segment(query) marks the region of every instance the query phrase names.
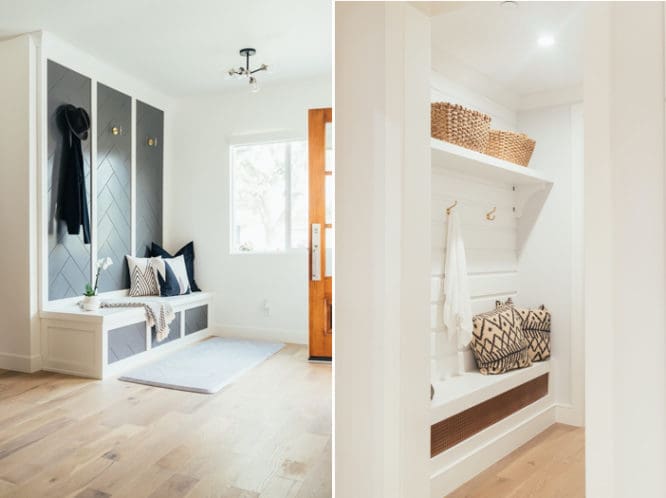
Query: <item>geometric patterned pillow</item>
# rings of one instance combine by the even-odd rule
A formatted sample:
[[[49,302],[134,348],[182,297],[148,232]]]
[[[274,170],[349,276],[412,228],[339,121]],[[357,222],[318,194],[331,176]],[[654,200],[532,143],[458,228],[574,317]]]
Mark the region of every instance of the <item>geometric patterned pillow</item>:
[[[130,278],[130,285],[129,296],[133,297],[140,296],[147,296],[160,295],[158,283],[156,274],[155,261],[161,258],[138,258],[127,255],[127,259]]]
[[[531,362],[528,353],[528,342],[522,330],[523,319],[516,309],[510,305],[502,305],[491,311],[477,315],[473,319],[473,331],[472,340],[470,345],[475,357],[477,365],[482,374],[499,374],[515,369],[530,366]]]
[[[505,304],[513,306],[518,312],[523,320],[522,328],[528,342],[528,353],[531,361],[535,362],[547,360],[551,355],[550,337],[551,327],[551,312],[543,305],[536,309],[530,309],[515,307],[510,297]],[[499,301],[495,305],[502,305]]]
[[[523,331],[528,341],[528,351],[531,361],[542,361],[548,359],[551,354],[550,340],[551,324],[551,314],[543,304],[538,309],[526,309],[516,308],[523,319]]]

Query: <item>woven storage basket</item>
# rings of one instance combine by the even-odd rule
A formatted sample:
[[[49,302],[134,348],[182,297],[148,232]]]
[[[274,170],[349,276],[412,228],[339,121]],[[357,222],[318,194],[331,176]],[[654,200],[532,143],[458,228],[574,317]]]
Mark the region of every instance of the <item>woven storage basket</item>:
[[[466,108],[462,106],[445,102],[431,103],[431,136],[478,152],[484,152],[487,146],[491,117],[480,112]]]
[[[535,147],[536,142],[524,134],[507,131],[494,130],[490,130],[489,134],[489,138],[485,152],[488,155],[527,167]]]

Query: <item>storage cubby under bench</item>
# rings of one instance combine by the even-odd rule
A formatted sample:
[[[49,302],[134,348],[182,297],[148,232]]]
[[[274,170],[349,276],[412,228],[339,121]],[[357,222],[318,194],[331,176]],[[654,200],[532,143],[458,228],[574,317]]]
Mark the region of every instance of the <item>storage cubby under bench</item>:
[[[174,308],[175,318],[171,323],[169,336],[158,343],[154,329],[147,326],[144,307],[106,308],[91,312],[81,310],[76,302],[52,303],[40,313],[41,323],[42,363],[44,370],[67,374],[101,379],[118,374],[131,367],[188,344],[202,340],[211,334],[209,328],[212,293],[198,292],[186,295],[161,298],[113,298],[114,301],[134,301],[139,302],[160,300],[168,303]]]

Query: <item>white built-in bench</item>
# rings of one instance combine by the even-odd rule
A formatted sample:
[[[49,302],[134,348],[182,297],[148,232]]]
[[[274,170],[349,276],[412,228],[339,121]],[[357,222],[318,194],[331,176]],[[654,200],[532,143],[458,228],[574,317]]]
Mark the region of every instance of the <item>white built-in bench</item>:
[[[51,303],[40,312],[41,328],[42,368],[48,371],[101,379],[118,374],[127,369],[183,346],[203,339],[210,335],[212,293],[197,292],[186,295],[171,297],[148,297],[134,298],[113,296],[111,300],[115,302],[122,300],[141,302],[157,300],[167,302],[173,307],[176,316],[171,324],[169,336],[161,342],[157,342],[154,331],[147,326],[144,307],[116,308],[103,308],[97,311],[82,311],[75,300]]]
[[[431,403],[431,424],[434,425],[448,418],[532,380],[550,372],[550,361],[535,362],[529,367],[510,371],[503,374],[493,375],[484,375],[478,371],[467,371],[458,376],[445,380],[433,383],[435,393]]]

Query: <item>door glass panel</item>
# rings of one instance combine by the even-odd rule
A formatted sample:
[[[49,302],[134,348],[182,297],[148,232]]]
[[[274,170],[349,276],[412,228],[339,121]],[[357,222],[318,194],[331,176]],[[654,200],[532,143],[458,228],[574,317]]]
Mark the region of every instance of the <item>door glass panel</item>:
[[[333,224],[333,210],[334,188],[334,180],[332,175],[326,175],[325,178],[325,224]]]
[[[326,123],[325,128],[325,171],[334,171],[333,150],[332,124],[333,123]]]
[[[334,228],[326,228],[325,231],[325,277],[332,277],[332,267],[333,259],[332,255],[334,244]]]

